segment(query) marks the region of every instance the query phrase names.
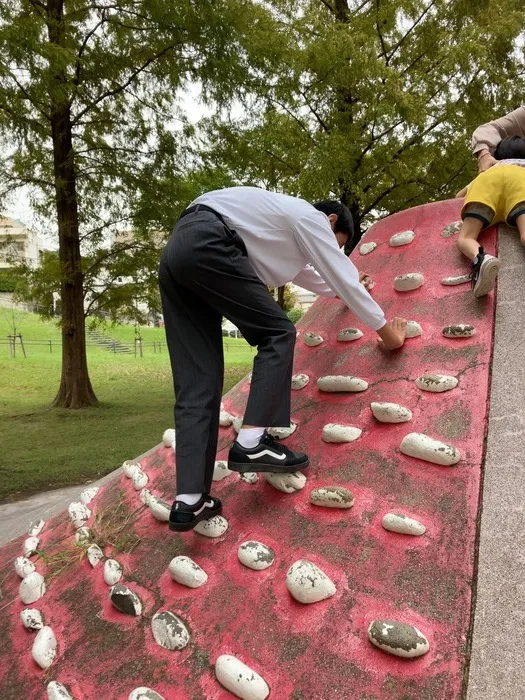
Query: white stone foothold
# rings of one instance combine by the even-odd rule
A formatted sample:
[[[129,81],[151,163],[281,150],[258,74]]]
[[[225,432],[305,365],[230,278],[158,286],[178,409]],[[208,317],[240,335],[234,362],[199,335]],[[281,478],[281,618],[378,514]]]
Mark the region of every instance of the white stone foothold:
[[[32,536],[27,538],[24,542],[23,548],[25,557],[29,557],[35,555],[37,551],[40,544],[40,538]]]
[[[49,668],[52,664],[56,656],[57,650],[57,641],[54,633],[51,627],[45,626],[40,629],[35,638],[32,648],[32,656],[36,663],[43,669]]]
[[[318,334],[311,332],[306,332],[303,337],[305,345],[311,347],[315,347],[319,345],[324,342],[324,338]]]
[[[140,463],[129,461],[125,461],[122,466],[122,469],[126,477],[131,479],[137,468],[141,469]]]
[[[123,567],[117,560],[113,559],[109,559],[105,561],[103,573],[105,584],[112,586],[116,584],[121,580],[123,573]]]
[[[337,341],[342,342],[349,342],[354,341],[360,338],[364,335],[360,329],[354,328],[344,328],[338,332],[337,337]]]
[[[403,440],[400,447],[402,453],[409,456],[443,466],[451,466],[457,464],[460,459],[460,452],[456,447],[434,439],[424,434],[415,432],[407,435]]]
[[[442,331],[443,336],[454,339],[455,338],[467,338],[471,337],[475,334],[475,330],[474,326],[467,324],[455,324],[444,327]]]
[[[396,291],[402,292],[411,291],[417,289],[423,285],[424,281],[424,276],[420,273],[408,273],[396,276],[394,280],[394,287]]]
[[[374,620],[370,625],[368,629],[368,636],[371,643],[382,650],[393,655],[405,658],[413,658],[421,656],[425,654],[429,651],[429,643],[427,639],[419,629],[414,626],[403,623],[387,620]]]
[[[19,577],[23,579],[24,578],[36,570],[35,564],[26,557],[20,556],[15,559],[15,570]]]
[[[47,686],[47,696],[48,700],[74,700],[73,696],[72,696],[64,685],[56,681],[51,681]]]
[[[428,374],[418,377],[415,381],[417,387],[421,390],[436,393],[441,393],[455,388],[459,384],[458,379],[450,375],[432,374]]]
[[[239,547],[238,552],[238,558],[243,565],[251,569],[259,571],[269,568],[275,562],[275,553],[273,549],[260,542],[251,540],[242,543]]]
[[[177,556],[170,561],[169,566],[169,572],[172,578],[175,582],[190,588],[199,588],[207,582],[208,578],[207,574],[197,563],[187,556]]]
[[[406,338],[412,338],[417,337],[422,335],[422,329],[419,323],[415,321],[408,321],[406,328]]]
[[[213,481],[220,481],[232,474],[232,470],[229,470],[228,465],[226,461],[221,460],[215,462],[213,475],[212,478]]]
[[[77,546],[82,547],[87,547],[91,541],[91,532],[89,528],[82,526],[76,531],[75,536],[75,542]]]
[[[143,489],[147,485],[149,480],[147,474],[140,469],[136,469],[132,477],[132,482],[135,490],[139,491]]]
[[[93,544],[88,547],[87,552],[87,556],[88,560],[92,567],[96,567],[104,557],[104,554],[100,547],[96,544]]]
[[[369,385],[365,380],[352,376],[334,375],[320,377],[317,381],[318,389],[323,392],[335,393],[340,392],[361,392],[367,390]]]
[[[183,620],[173,613],[169,611],[162,611],[157,613],[153,616],[151,625],[154,638],[157,644],[162,647],[171,651],[180,650],[186,647],[190,640],[190,634]]]
[[[339,424],[328,424],[324,426],[322,433],[322,440],[328,443],[348,443],[357,440],[362,434],[362,430],[354,426],[343,425]]]
[[[281,439],[285,439],[291,435],[295,432],[297,428],[297,424],[291,422],[290,427],[272,427],[268,429],[268,434],[273,437]]]
[[[372,402],[370,405],[373,415],[379,422],[386,423],[402,423],[412,420],[412,412],[407,408],[396,403],[384,402]]]
[[[327,575],[313,563],[306,560],[298,560],[289,568],[286,578],[286,584],[289,591],[295,600],[304,604],[311,604],[328,598],[334,595],[336,591],[335,585]]]
[[[28,605],[36,602],[46,593],[46,586],[44,578],[39,572],[34,571],[23,578],[20,584],[19,591],[20,598],[25,605]]]
[[[144,488],[140,491],[139,496],[140,500],[144,505],[149,506],[149,504],[151,500],[152,494],[150,490],[146,488]]]
[[[238,434],[243,424],[244,418],[242,417],[234,417],[232,421],[232,424],[234,429]]]
[[[215,662],[215,671],[216,677],[220,684],[234,695],[242,700],[264,700],[270,695],[270,688],[264,679],[257,673],[238,659],[230,655],[220,655]]]
[[[219,423],[221,427],[228,427],[232,425],[234,419],[232,415],[225,411],[221,410],[220,412],[220,416]]]
[[[88,505],[94,499],[98,493],[101,487],[90,487],[83,490],[80,495],[80,500],[84,505]]]
[[[21,611],[20,616],[21,620],[25,628],[29,630],[37,630],[43,628],[44,625],[42,615],[40,611],[34,608],[25,608]]]
[[[318,487],[310,492],[310,503],[317,506],[330,508],[345,509],[351,508],[354,504],[354,498],[352,493],[347,489],[343,487],[334,486]]]
[[[176,438],[176,434],[174,428],[170,428],[165,430],[162,437],[162,441],[165,447],[172,447],[175,442]]]
[[[80,502],[72,502],[68,508],[68,512],[75,528],[78,529],[84,525],[91,515],[91,511],[86,505],[79,501]]]
[[[470,275],[466,274],[462,274],[464,275],[451,276],[443,278],[440,281],[441,284],[445,286],[454,286],[463,284],[467,283],[471,281]]]
[[[254,472],[245,472],[243,473],[239,473],[239,478],[246,483],[250,484],[254,484],[258,482],[258,474]]]
[[[292,390],[300,390],[304,388],[308,384],[310,380],[309,376],[305,374],[298,374],[292,376],[292,382],[291,386]]]
[[[150,500],[148,506],[152,514],[158,521],[163,522],[168,522],[170,514],[170,506],[158,497],[151,495]]]
[[[163,696],[162,696],[155,691],[147,687],[140,687],[133,690],[128,697],[128,700],[164,700]]]
[[[461,229],[462,225],[462,221],[456,221],[452,222],[444,227],[440,235],[444,238],[448,238],[458,233]]]
[[[361,255],[367,255],[374,251],[377,247],[377,243],[373,242],[368,242],[364,243],[360,246],[359,251]]]
[[[28,535],[36,537],[41,533],[45,525],[45,521],[40,519],[36,521],[31,522],[28,529]]]
[[[306,483],[306,476],[301,472],[297,472],[281,474],[279,473],[264,472],[263,474],[264,478],[271,486],[284,493],[290,494],[303,489]]]
[[[110,590],[109,594],[110,600],[113,606],[122,613],[134,616],[140,616],[142,613],[142,603],[136,594],[124,584],[116,583]]]
[[[416,235],[414,231],[410,230],[406,230],[399,233],[395,234],[390,238],[389,243],[390,247],[398,247],[406,245],[412,242]]]
[[[220,514],[209,519],[201,521],[193,528],[193,531],[204,536],[211,538],[217,538],[223,535],[228,530],[228,521]]]
[[[407,535],[420,536],[426,532],[426,527],[420,522],[401,513],[386,513],[382,519],[382,525],[384,529],[389,531]]]

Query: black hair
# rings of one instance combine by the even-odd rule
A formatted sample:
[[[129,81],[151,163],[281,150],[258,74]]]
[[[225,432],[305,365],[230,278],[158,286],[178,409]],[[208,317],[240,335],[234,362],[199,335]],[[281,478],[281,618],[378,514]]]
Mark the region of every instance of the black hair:
[[[323,200],[313,204],[314,208],[328,215],[333,214],[337,214],[337,220],[335,224],[335,233],[343,233],[348,235],[348,242],[352,240],[354,232],[354,225],[351,213],[347,207],[337,200]]]
[[[498,160],[511,159],[525,159],[525,138],[520,136],[511,136],[503,139],[498,145],[493,156]]]

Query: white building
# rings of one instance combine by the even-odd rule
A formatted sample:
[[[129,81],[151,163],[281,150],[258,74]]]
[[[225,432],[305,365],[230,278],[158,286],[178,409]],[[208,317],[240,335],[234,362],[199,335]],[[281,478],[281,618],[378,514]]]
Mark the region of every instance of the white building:
[[[23,223],[15,219],[5,217],[0,219],[0,269],[10,268],[15,262],[25,262],[34,267],[38,266],[44,247],[37,234],[25,227]]]

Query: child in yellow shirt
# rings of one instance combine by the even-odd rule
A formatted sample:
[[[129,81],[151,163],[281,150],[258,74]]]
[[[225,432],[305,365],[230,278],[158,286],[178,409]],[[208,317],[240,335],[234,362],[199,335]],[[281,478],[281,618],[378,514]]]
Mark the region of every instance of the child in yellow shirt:
[[[510,226],[518,228],[521,242],[525,246],[525,137],[514,136],[503,139],[496,149],[494,156],[498,162],[489,169],[479,174],[468,186],[458,193],[458,197],[466,196],[462,212],[463,223],[457,243],[459,250],[472,261],[471,277],[474,296],[479,298],[491,291],[494,286],[501,264],[497,258],[485,253],[482,247],[478,244],[477,239],[482,230],[498,222],[507,222]]]

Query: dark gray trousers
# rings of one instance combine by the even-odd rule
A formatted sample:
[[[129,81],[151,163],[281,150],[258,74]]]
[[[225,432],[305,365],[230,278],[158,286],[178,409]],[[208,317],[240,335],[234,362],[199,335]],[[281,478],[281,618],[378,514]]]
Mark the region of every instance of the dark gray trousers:
[[[254,271],[248,259],[244,242],[234,231],[230,230],[216,214],[201,209],[181,217],[161,257],[159,280],[164,320],[176,395],[175,415],[176,437],[177,493],[210,493],[218,440],[219,417],[224,375],[222,320],[223,315],[237,326],[250,345],[259,347],[254,362],[251,386],[244,418],[245,424],[266,427],[288,425],[290,421],[291,381],[296,330]]]

